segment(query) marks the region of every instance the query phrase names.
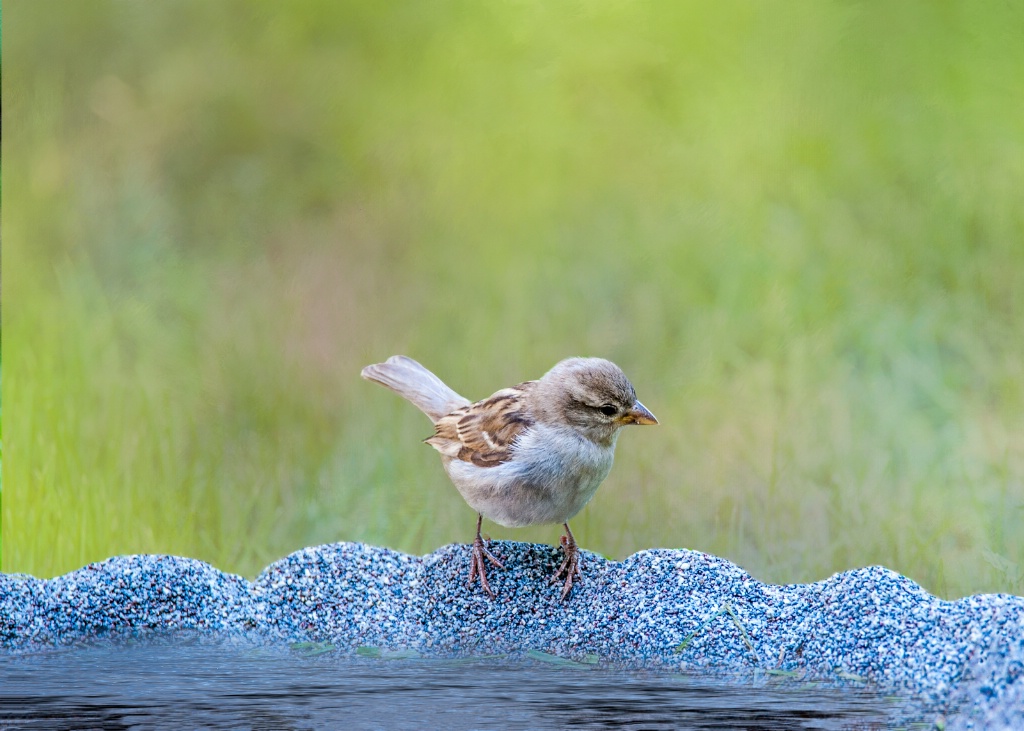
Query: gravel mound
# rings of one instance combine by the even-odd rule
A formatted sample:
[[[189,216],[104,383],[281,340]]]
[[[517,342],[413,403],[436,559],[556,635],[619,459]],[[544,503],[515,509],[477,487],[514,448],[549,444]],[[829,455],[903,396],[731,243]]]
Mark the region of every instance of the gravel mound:
[[[616,563],[584,552],[584,578],[565,603],[548,579],[560,561],[560,550],[549,546],[500,541],[491,544],[508,568],[488,571],[497,600],[467,587],[468,547],[452,544],[421,558],[362,544],[342,543],[303,549],[271,565],[252,583],[186,557],[143,555],[116,557],[47,581],[19,574],[0,574],[0,651],[21,654],[149,630],[190,631],[274,644],[325,643],[341,654],[410,652],[440,656],[546,653],[571,660],[704,673],[743,678],[808,679],[875,689],[906,698],[916,719],[955,729],[1024,729],[1024,596],[978,595],[951,602],[939,600],[908,579],[880,566],[853,570],[810,585],[764,585],[727,560],[688,550],[647,550]]]

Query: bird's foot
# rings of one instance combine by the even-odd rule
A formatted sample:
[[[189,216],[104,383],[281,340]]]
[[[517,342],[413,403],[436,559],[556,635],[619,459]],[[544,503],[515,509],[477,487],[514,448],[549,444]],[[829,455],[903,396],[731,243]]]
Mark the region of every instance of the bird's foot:
[[[582,578],[582,563],[579,549],[567,524],[565,524],[567,535],[562,535],[560,541],[564,554],[563,561],[551,579],[551,583],[556,583],[564,576],[564,581],[561,594],[563,600],[567,597],[573,586],[574,578]]]
[[[501,562],[488,548],[479,531],[472,545],[471,566],[468,585],[471,588],[474,580],[478,575],[482,587],[492,600],[496,595],[491,588],[487,579],[485,559],[501,569],[505,568]]]

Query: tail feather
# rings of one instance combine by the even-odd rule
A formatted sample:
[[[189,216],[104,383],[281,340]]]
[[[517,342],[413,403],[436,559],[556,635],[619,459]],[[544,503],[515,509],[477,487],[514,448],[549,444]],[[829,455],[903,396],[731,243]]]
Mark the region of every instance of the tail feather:
[[[427,415],[435,423],[442,417],[462,406],[468,405],[470,402],[455,392],[429,370],[416,361],[405,356],[396,355],[391,357],[384,363],[369,365],[362,369],[361,374],[363,378],[380,384],[394,391],[408,400]]]

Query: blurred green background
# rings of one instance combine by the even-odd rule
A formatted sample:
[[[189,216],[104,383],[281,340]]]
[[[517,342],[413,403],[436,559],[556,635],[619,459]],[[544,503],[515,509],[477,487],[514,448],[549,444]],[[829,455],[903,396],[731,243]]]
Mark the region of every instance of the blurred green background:
[[[472,538],[475,516],[450,485],[433,450],[421,443],[430,425],[410,404],[357,376],[362,366],[399,352],[414,356],[473,399],[542,373],[563,356],[600,355],[620,363],[662,426],[625,432],[611,476],[572,526],[583,547],[617,558],[647,547],[688,547],[732,558],[761,579],[797,583],[862,565],[882,563],[947,598],[983,591],[1024,591],[1024,10],[1018,3],[948,2],[414,2],[6,0],[3,27],[4,414],[3,569],[51,576],[118,553],[165,552],[189,555],[248,576],[292,550],[322,542],[365,541],[416,553]],[[556,543],[559,527],[507,530],[484,524],[491,536]]]

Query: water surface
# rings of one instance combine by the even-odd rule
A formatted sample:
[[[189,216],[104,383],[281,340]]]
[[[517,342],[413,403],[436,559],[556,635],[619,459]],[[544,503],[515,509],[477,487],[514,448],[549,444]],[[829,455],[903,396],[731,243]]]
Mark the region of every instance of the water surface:
[[[28,656],[0,658],[0,729],[397,729],[755,729],[760,730],[885,728],[891,705],[866,691],[829,689],[789,681],[742,685],[675,674],[622,671],[586,665],[496,658],[456,661],[415,658],[344,658],[325,647],[303,646],[287,652],[201,644],[139,642],[101,645]]]

